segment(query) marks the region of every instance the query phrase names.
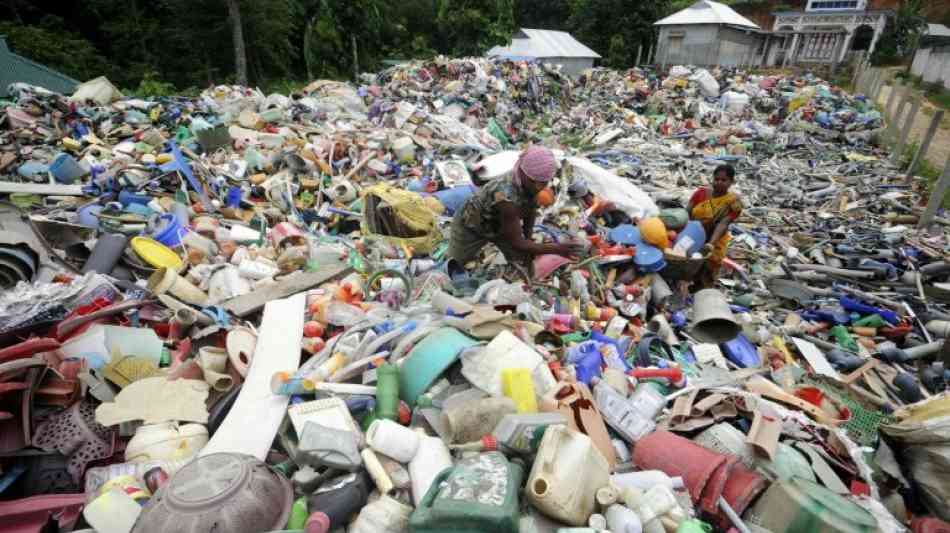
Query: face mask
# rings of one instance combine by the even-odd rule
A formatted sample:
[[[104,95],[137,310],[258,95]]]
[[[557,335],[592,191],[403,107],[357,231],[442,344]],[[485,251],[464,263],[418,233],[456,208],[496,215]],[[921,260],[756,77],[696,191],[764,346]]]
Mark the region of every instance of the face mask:
[[[553,190],[547,187],[539,191],[535,196],[535,202],[537,206],[542,207],[548,207],[553,205],[555,198]]]

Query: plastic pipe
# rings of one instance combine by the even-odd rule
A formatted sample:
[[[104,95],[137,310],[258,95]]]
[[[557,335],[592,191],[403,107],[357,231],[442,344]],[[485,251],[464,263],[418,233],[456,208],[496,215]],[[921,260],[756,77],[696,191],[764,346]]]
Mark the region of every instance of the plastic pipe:
[[[678,388],[685,386],[686,382],[685,377],[681,369],[677,368],[670,368],[666,369],[658,368],[636,368],[629,371],[627,374],[638,379],[663,378],[668,379],[672,385]]]

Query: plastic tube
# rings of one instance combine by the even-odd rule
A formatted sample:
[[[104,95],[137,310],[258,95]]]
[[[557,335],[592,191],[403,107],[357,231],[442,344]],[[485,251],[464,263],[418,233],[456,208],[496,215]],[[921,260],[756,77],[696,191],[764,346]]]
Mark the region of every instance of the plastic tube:
[[[390,360],[393,362],[397,362],[403,358],[409,350],[412,347],[420,340],[430,333],[447,324],[444,320],[436,320],[425,325],[419,327],[401,339],[391,351]]]
[[[380,348],[397,338],[411,332],[417,327],[417,322],[410,320],[404,324],[383,335],[379,336],[373,341],[362,351],[357,352],[356,357],[363,357],[367,354],[375,353]]]
[[[636,368],[629,371],[628,375],[632,376],[638,379],[661,378],[668,379],[673,386],[680,388],[686,385],[686,381],[684,375],[681,369],[677,368]]]

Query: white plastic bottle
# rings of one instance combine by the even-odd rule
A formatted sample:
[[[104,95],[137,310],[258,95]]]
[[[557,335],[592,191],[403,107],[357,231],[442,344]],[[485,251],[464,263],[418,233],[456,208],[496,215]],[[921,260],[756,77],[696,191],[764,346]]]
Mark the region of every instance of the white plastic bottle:
[[[611,475],[611,482],[615,485],[621,488],[626,488],[631,487],[646,491],[656,486],[662,485],[674,490],[683,488],[683,481],[681,477],[671,477],[659,470],[648,470]]]
[[[420,435],[411,429],[389,420],[377,419],[369,427],[366,434],[367,444],[375,451],[402,463],[409,463],[417,453],[420,442]]]
[[[413,509],[388,496],[384,496],[364,507],[351,527],[347,529],[351,533],[378,533],[382,532],[395,533],[404,533],[408,531],[409,519]]]
[[[607,508],[605,515],[607,520],[608,528],[614,533],[642,533],[642,526],[639,515],[634,511],[620,504],[614,504]]]
[[[442,439],[436,437],[420,436],[417,453],[409,463],[409,472],[412,483],[412,492],[414,504],[418,506],[438,474],[453,465],[450,453]]]

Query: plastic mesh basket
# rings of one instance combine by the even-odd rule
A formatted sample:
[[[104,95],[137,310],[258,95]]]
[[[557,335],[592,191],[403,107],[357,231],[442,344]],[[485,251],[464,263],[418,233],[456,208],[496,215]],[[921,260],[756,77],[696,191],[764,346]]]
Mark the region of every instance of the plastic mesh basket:
[[[842,425],[852,439],[857,443],[864,446],[874,446],[879,438],[878,429],[880,425],[895,422],[894,417],[883,412],[865,400],[857,397],[831,381],[810,376],[806,376],[803,380],[805,384],[819,388],[826,394],[847,407],[851,412],[851,419]]]

